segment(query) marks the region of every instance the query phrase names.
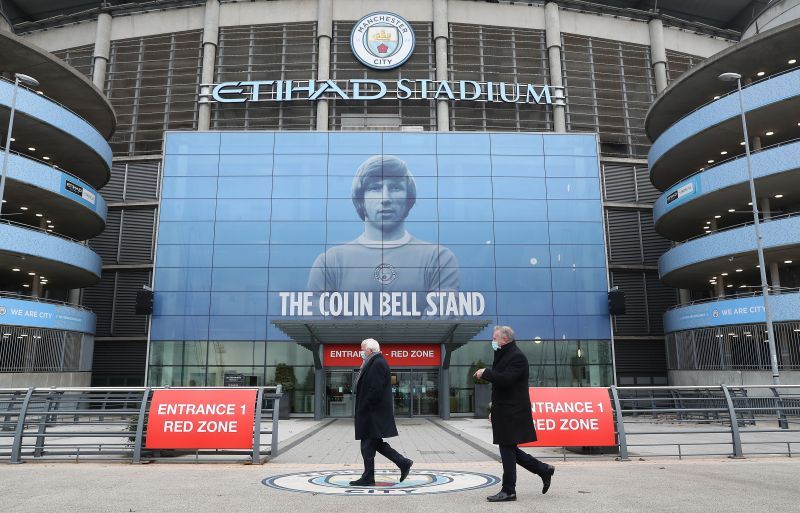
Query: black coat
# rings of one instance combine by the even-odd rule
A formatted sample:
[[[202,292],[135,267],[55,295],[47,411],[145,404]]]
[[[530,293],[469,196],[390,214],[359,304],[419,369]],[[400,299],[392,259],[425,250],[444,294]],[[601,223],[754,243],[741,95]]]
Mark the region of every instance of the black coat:
[[[500,445],[512,445],[536,441],[536,432],[533,424],[528,382],[529,370],[527,358],[514,341],[498,349],[495,353],[492,367],[485,369],[482,378],[492,383],[492,403],[491,416],[493,436],[493,443]]]
[[[398,435],[393,412],[394,405],[391,384],[390,368],[382,354],[377,353],[368,360],[360,372],[356,388],[355,419],[355,439],[360,440],[370,438],[386,438],[393,437]]]

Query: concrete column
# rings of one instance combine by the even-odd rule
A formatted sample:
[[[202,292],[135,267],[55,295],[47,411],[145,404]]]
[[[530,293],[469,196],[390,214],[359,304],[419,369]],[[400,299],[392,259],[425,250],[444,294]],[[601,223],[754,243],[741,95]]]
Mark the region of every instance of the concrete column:
[[[650,39],[650,53],[656,84],[656,90],[659,94],[667,88],[668,82],[666,68],[666,54],[664,40],[663,24],[661,20],[654,18],[648,23]]]
[[[723,276],[718,276],[716,284],[714,286],[714,295],[717,297],[724,297],[725,293],[725,289],[724,278]]]
[[[97,24],[94,51],[93,52],[93,69],[92,80],[95,86],[102,91],[104,91],[107,67],[110,57],[110,42],[112,18],[110,14],[106,13],[99,13],[97,20]]]
[[[39,274],[32,276],[31,293],[32,297],[38,298],[41,297],[41,285],[39,279]]]
[[[326,388],[326,379],[325,370],[322,368],[315,368],[315,382],[314,405],[314,419],[319,420],[324,418],[326,414],[325,396]]]
[[[548,51],[550,74],[550,85],[553,91],[553,111],[554,131],[562,133],[566,132],[566,112],[564,98],[564,91],[562,70],[561,63],[561,41],[560,18],[558,5],[554,2],[548,2],[545,6],[545,19],[546,41]]]
[[[766,220],[770,219],[771,215],[771,206],[769,197],[764,197],[759,200],[759,206],[758,204],[760,215],[760,220]]]
[[[448,59],[447,52],[448,48],[449,28],[447,0],[433,0],[433,28],[435,47],[436,68],[435,77],[436,81],[444,81],[448,80]],[[449,131],[449,104],[447,100],[437,100],[436,107],[437,131]]]
[[[207,96],[211,91],[210,85],[213,83],[219,30],[219,15],[220,5],[218,0],[206,0],[204,15],[203,40],[203,58],[201,72],[201,89],[200,87],[201,99],[198,111],[198,131],[210,130],[211,104],[206,101]]]
[[[691,302],[691,298],[690,291],[686,289],[679,289],[679,300],[681,305],[686,305]]]
[[[322,81],[330,80],[330,63],[332,32],[332,0],[318,0],[318,19],[317,24],[318,38],[318,69],[317,80]],[[316,106],[316,129],[319,131],[327,131],[329,128],[329,100],[325,99],[318,99]]]
[[[81,289],[71,289],[69,295],[68,299],[68,303],[74,304],[76,305],[80,304],[81,296]]]
[[[766,263],[768,267],[769,281],[770,286],[775,289],[770,291],[771,294],[780,294],[780,281],[778,263],[776,262],[772,262],[770,263]],[[766,197],[761,199],[759,206],[763,221],[771,218],[771,205],[770,198]],[[754,141],[757,139],[760,147],[760,138],[755,136]]]

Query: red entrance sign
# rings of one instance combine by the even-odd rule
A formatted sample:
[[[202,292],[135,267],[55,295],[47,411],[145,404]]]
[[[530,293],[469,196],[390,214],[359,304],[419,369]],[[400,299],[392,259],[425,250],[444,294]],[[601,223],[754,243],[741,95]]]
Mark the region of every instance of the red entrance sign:
[[[529,392],[532,405],[532,415],[538,441],[522,445],[544,447],[609,446],[616,445],[611,405],[607,388],[530,388]]]
[[[253,443],[254,413],[257,391],[253,389],[223,390],[214,389],[174,389],[170,390],[154,390],[147,425],[146,447],[152,449],[251,449]]]
[[[441,353],[439,344],[386,344],[381,346],[381,352],[391,367],[439,367],[441,363]],[[325,344],[323,362],[325,367],[359,367],[362,363],[359,344]]]

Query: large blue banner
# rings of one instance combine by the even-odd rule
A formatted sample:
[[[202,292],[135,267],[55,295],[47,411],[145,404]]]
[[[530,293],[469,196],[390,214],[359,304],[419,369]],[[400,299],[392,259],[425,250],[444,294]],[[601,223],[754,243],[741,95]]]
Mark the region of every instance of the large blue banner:
[[[521,339],[610,339],[606,265],[595,135],[506,134],[226,132],[222,133],[171,133],[167,135],[157,251],[153,340],[285,340],[271,321],[285,319],[485,319],[514,326]]]

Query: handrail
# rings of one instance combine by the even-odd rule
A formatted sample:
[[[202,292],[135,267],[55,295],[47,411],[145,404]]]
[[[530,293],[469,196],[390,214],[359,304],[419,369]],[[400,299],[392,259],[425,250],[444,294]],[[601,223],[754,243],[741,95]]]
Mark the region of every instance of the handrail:
[[[87,120],[82,116],[60,102],[48,96],[43,93],[29,87],[22,83],[19,83],[18,86],[26,89],[37,96],[44,98],[50,102],[69,112],[77,117],[93,129],[99,135],[105,140],[105,139],[93,124]],[[10,80],[0,75],[0,82],[6,82],[12,85],[16,84],[14,80]]]
[[[686,176],[673,183],[664,189],[662,196],[669,190],[682,182],[701,174],[709,171],[714,170],[723,165],[747,157],[746,153],[732,156],[707,167],[705,167]],[[800,138],[796,138],[785,141],[772,144],[768,146],[764,146],[757,150],[750,149],[750,153],[751,157],[764,151],[767,150],[786,145],[793,144],[800,142]],[[755,176],[753,180],[757,180]]]
[[[28,301],[65,306],[86,311],[92,313],[92,310],[81,305],[72,303],[44,298],[28,296],[16,292],[0,291],[0,297],[7,298],[18,299]]]
[[[691,301],[687,303],[675,305],[666,309],[668,311],[695,305],[741,298],[750,297],[761,297],[761,290],[759,286],[757,290],[738,293],[721,297],[705,298]],[[768,286],[768,293],[774,295],[774,291],[783,294],[800,293],[800,288],[792,288]]]
[[[740,228],[746,226],[753,226],[755,221],[746,222],[717,229],[718,230],[712,230],[707,233],[696,235],[681,241],[676,241],[681,244],[685,243],[708,236],[714,234],[728,231],[736,228]],[[775,220],[779,220],[787,218],[800,216],[800,211],[796,211],[776,216],[772,216],[769,218],[759,220],[760,224],[765,224]]]
[[[685,114],[672,123],[669,127],[660,134],[659,138],[671,128],[689,116],[711,104],[738,92],[738,88],[734,88],[734,89],[711,100],[697,107],[691,111]],[[750,83],[742,86],[742,92],[746,89],[776,77],[799,70],[800,70],[800,66],[795,66],[780,72],[768,75]]]
[[[12,154],[26,159],[31,160],[39,164],[50,167],[57,171],[65,174],[71,177],[84,183],[95,192],[99,191],[91,185],[88,184],[84,178],[79,177],[60,167],[56,164],[52,164],[48,162],[18,151],[10,150],[10,154]],[[0,154],[6,153],[5,152],[4,148],[0,148]]]
[[[46,235],[51,236],[55,236],[69,241],[78,244],[83,245],[81,241],[77,240],[65,235],[55,232],[51,230],[47,230],[37,227],[4,219],[0,219],[0,223],[6,224],[19,227],[33,231],[42,232]]]

